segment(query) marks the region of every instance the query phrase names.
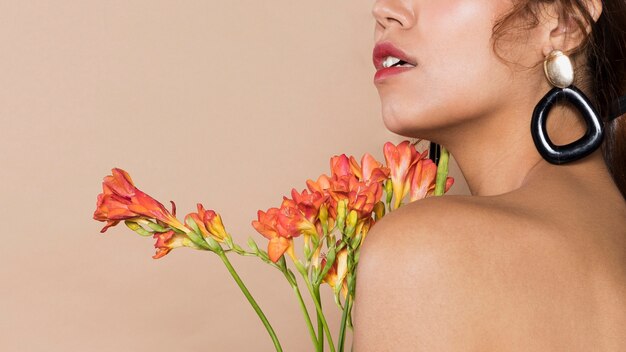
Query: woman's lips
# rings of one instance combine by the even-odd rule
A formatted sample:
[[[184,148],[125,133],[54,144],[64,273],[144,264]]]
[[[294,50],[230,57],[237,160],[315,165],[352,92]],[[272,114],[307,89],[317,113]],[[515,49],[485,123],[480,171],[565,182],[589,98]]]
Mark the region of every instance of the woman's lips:
[[[373,63],[377,71],[374,78],[374,83],[379,82],[390,76],[403,72],[416,67],[417,66],[417,62],[415,58],[409,55],[389,41],[383,41],[376,44],[373,50],[372,57]],[[394,66],[385,68],[383,62],[389,55],[402,61],[411,66]]]
[[[382,81],[388,77],[394,75],[395,75],[412,69],[416,67],[407,67],[397,66],[395,67],[383,68],[379,70],[375,73],[374,79],[374,83],[377,83]]]

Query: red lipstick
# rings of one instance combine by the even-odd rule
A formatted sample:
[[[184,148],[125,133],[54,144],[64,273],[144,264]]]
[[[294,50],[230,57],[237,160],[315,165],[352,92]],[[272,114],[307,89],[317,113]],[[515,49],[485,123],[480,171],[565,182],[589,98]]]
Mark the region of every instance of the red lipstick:
[[[396,47],[390,42],[382,42],[377,44],[374,48],[372,57],[373,63],[377,71],[374,78],[374,82],[380,81],[389,76],[403,72],[412,69],[417,65],[415,60],[400,49]],[[394,66],[386,68],[383,67],[383,62],[387,56],[393,56],[413,66],[412,67],[402,66]]]

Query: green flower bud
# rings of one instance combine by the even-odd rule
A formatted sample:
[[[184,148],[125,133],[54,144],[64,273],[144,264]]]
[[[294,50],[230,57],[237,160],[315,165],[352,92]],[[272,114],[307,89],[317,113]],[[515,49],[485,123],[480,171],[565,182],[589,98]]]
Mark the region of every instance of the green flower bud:
[[[154,231],[159,232],[166,232],[167,230],[167,229],[160,225],[151,221],[145,220],[145,224],[151,229]]]
[[[328,219],[328,209],[326,204],[322,204],[319,211],[318,216],[319,219],[322,224],[327,223]]]
[[[350,244],[351,248],[356,248],[360,246],[361,244],[362,237],[362,233],[359,233],[352,239]]]
[[[318,281],[322,282],[321,281],[326,275],[333,265],[336,257],[336,247],[332,246],[334,247],[329,248],[329,249],[326,255],[326,262],[322,271],[319,276]]]
[[[213,250],[210,245],[207,241],[210,236],[209,236],[206,241],[204,237],[203,237],[199,228],[195,221],[190,217],[185,218],[185,224],[192,230],[186,233],[186,234],[191,241],[196,245],[201,248],[206,249]]]
[[[250,248],[251,248],[254,253],[258,253],[259,251],[259,249],[256,243],[252,237],[249,237],[248,240],[248,244]]]
[[[355,210],[351,210],[347,218],[346,224],[345,235],[349,237],[353,236],[355,232],[358,219],[358,215],[356,211]]]
[[[210,236],[206,238],[206,243],[211,251],[218,253],[222,251],[222,248],[218,242],[211,236]]]
[[[345,224],[347,207],[346,201],[342,199],[338,202],[337,207],[337,218],[336,223],[337,221],[336,227],[340,230],[338,231],[343,232]]]
[[[388,181],[385,181],[384,187],[386,195],[386,203],[388,206],[391,202],[393,195],[393,185],[390,179],[386,180]]]
[[[152,236],[152,232],[150,232],[146,230],[140,225],[136,222],[128,220],[125,221],[126,226],[138,234],[142,236]]]

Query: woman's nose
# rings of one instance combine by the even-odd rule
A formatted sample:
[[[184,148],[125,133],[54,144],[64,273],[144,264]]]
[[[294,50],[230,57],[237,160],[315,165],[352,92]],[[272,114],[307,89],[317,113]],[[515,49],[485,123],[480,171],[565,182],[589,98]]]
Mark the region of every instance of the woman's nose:
[[[372,10],[372,14],[378,24],[383,28],[387,28],[394,25],[406,29],[412,26],[414,21],[414,15],[413,10],[410,5],[411,1],[401,0],[375,0]]]

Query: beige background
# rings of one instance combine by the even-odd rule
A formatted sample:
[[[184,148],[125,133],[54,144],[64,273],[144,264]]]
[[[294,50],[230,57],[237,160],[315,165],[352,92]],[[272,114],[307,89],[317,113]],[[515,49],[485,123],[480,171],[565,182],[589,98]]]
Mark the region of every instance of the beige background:
[[[370,13],[372,3],[359,0],[305,1],[282,0],[262,1],[34,1],[0,1],[0,209],[3,237],[0,253],[0,351],[272,351],[272,345],[260,322],[219,260],[207,253],[178,249],[159,261],[151,260],[153,240],[139,237],[122,226],[99,235],[102,224],[91,219],[102,178],[114,167],[122,167],[132,174],[137,186],[163,202],[175,200],[181,215],[194,210],[197,201],[220,211],[230,231],[243,245],[249,235],[264,241],[249,225],[257,210],[275,206],[292,187],[304,188],[304,181],[328,170],[328,158],[335,153],[361,154],[368,151],[380,158],[383,142],[402,140],[386,131],[380,119],[378,95],[372,82],[373,20]],[[232,259],[274,325],[286,351],[309,351],[309,338],[295,298],[279,273],[253,258]],[[453,174],[458,179],[453,193],[468,192],[453,165]],[[333,312],[332,298],[324,287],[328,310]],[[340,317],[330,313],[334,334]]]

